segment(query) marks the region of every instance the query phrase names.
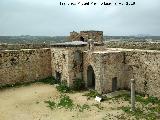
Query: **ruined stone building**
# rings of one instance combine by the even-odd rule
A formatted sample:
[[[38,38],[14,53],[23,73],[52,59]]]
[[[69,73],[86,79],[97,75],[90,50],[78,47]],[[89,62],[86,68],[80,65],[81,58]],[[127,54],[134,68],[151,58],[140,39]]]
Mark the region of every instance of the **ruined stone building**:
[[[51,44],[50,48],[32,49],[8,50],[0,50],[0,85],[11,84],[18,82],[27,82],[48,77],[49,76],[54,76],[60,81],[67,81],[68,86],[72,86],[74,81],[78,79],[83,79],[85,82],[85,86],[96,90],[100,93],[105,93],[114,91],[122,89],[130,89],[130,79],[135,79],[136,83],[136,90],[137,92],[146,94],[160,98],[160,93],[159,95],[160,87],[160,51],[156,50],[147,50],[131,49],[113,48],[105,47],[109,45],[104,44],[102,31],[82,31],[79,33],[75,32],[71,32],[69,38],[70,42]]]
[[[62,43],[58,43],[51,46],[51,56],[52,60],[51,64],[52,68],[52,75],[57,77],[58,79],[67,81],[68,85],[72,85],[73,81],[77,79],[82,79],[86,82],[86,87],[90,87],[95,89],[101,93],[105,93],[121,89],[129,89],[130,84],[129,83],[131,78],[136,79],[137,91],[140,92],[144,92],[145,85],[144,82],[147,82],[148,87],[152,84],[150,76],[154,76],[156,81],[160,81],[160,67],[160,61],[160,52],[153,52],[157,55],[154,55],[149,51],[124,49],[116,49],[107,48],[103,43],[103,31],[81,31],[80,33],[74,32],[70,33],[70,42]],[[152,61],[153,57],[156,59]],[[157,87],[160,86],[160,83],[159,83]],[[154,66],[154,70],[153,69],[153,64]]]

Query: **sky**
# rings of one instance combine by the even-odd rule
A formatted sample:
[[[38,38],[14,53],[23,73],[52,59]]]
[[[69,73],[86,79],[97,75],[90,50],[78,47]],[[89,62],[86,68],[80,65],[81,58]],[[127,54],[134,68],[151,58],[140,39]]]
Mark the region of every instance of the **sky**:
[[[72,31],[78,31],[76,32],[87,30],[99,30],[104,32],[104,35],[114,36],[125,35],[145,35],[160,36],[160,0],[78,0],[19,0],[0,0],[0,36],[17,35],[23,35],[46,36],[67,36]],[[65,6],[60,5],[60,2],[71,3],[71,2],[76,3],[80,2],[82,3],[89,2],[93,2],[97,3],[96,5],[82,6],[81,5],[69,6],[65,5]],[[113,4],[109,6],[100,5],[99,4],[103,2],[110,2]],[[135,1],[135,5],[129,6],[125,5],[125,4],[127,2],[131,3]],[[119,2],[123,3],[124,5],[112,5],[115,3],[119,3]]]

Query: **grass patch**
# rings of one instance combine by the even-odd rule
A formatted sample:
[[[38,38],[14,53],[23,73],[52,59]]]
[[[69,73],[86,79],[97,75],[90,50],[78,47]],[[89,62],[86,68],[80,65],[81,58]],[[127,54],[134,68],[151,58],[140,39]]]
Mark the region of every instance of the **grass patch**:
[[[49,101],[51,100],[47,101],[43,101],[48,104],[47,108],[48,106],[51,110],[52,109],[56,108],[56,103],[53,101]]]
[[[103,107],[99,104],[92,104],[92,106],[94,106],[98,108],[99,110],[103,110],[105,108]]]
[[[0,89],[4,89],[12,87],[19,87],[24,86],[28,86],[34,83],[39,82],[47,84],[51,84],[52,85],[57,83],[57,80],[52,76],[53,77],[48,77],[44,79],[37,80],[28,82],[24,82],[24,83],[19,82],[12,84],[0,85]]]
[[[82,105],[77,105],[77,109],[78,107],[79,112],[84,112],[82,111],[86,110],[90,109],[90,106],[86,104]]]
[[[101,94],[100,94],[95,90],[88,90],[90,91],[82,96],[87,96],[88,99],[95,98],[97,96],[101,96]]]
[[[12,84],[0,85],[0,89],[4,89],[8,88],[15,87],[28,86],[32,84],[32,83],[36,83],[32,81],[33,82],[21,83],[19,82]]]
[[[130,95],[128,94],[122,94],[114,97],[113,98],[117,100],[118,99],[120,98],[126,101],[130,101]]]
[[[43,102],[48,104],[48,106],[46,107],[48,107],[52,110],[55,108],[59,108],[72,109],[74,106],[72,98],[71,100],[69,96],[65,95],[61,95],[60,98],[59,102],[56,103],[56,102],[50,100],[46,101]]]
[[[65,95],[61,95],[60,100],[58,104],[58,107],[61,108],[63,107],[67,109],[72,109],[74,105],[73,102],[73,100],[68,97],[70,96]]]
[[[76,91],[84,90],[85,88],[85,84],[84,80],[80,79],[77,79],[73,81],[73,85],[72,89]]]
[[[160,105],[160,100],[158,100],[158,98],[151,96],[145,99],[144,98],[143,96],[137,95],[136,97],[136,101],[142,103],[146,105],[150,103],[155,104],[156,104]]]
[[[56,87],[59,92],[63,93],[67,93],[71,92],[71,88],[66,85],[68,84],[64,83],[62,83],[57,86]]]
[[[37,82],[42,82],[43,83],[52,85],[57,84],[60,82],[56,80],[55,77],[47,77],[47,78],[36,81]]]
[[[155,120],[160,119],[160,116],[157,115],[160,115],[160,100],[158,100],[158,98],[151,96],[147,98],[144,98],[144,97],[140,95],[136,95],[136,102],[137,102],[141,103],[142,107],[136,107],[135,111],[130,111],[131,108],[129,107],[121,107],[122,110],[126,113],[133,116],[138,120],[140,119],[151,120]],[[127,98],[128,100],[128,97]]]
[[[156,113],[151,111],[147,111],[147,113],[143,112],[145,111],[140,108],[136,108],[135,111],[130,111],[131,108],[129,107],[121,107],[122,110],[126,113],[135,117],[136,119],[137,120],[143,119],[148,120],[157,120],[158,118],[156,115]]]
[[[74,108],[79,110],[79,112],[84,112],[82,111],[90,109],[90,106],[86,104],[82,105],[78,105],[74,106],[76,105],[74,104],[72,99],[70,99],[70,97],[64,94],[63,93],[60,97],[59,101],[57,103],[53,101],[50,100],[46,101],[43,102],[48,104],[47,108],[48,107],[52,110],[56,108],[62,109],[60,108],[70,109],[70,110],[74,109]]]

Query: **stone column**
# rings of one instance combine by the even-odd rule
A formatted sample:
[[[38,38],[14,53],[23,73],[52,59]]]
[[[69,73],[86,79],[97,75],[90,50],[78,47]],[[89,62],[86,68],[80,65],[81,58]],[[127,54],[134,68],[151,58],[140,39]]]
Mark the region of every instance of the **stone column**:
[[[135,111],[135,80],[133,79],[131,79],[131,111]]]

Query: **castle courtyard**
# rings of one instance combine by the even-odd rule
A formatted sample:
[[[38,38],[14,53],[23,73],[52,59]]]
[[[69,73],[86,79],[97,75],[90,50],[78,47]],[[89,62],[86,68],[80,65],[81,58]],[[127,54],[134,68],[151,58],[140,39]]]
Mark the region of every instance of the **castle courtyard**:
[[[38,83],[36,83],[29,86],[25,86],[16,88],[5,89],[0,91],[0,120],[76,120],[105,120],[114,119],[114,120],[118,119],[117,116],[124,116],[125,113],[121,110],[118,110],[118,107],[125,106],[129,105],[129,102],[127,101],[118,100],[117,102],[113,100],[106,101],[99,103],[93,99],[87,100],[87,97],[82,95],[87,91],[84,92],[76,93],[68,93],[67,95],[73,100],[74,104],[78,104],[81,105],[85,104],[89,106],[89,108],[88,109],[84,109],[84,111],[79,112],[79,109],[75,108],[71,110],[70,109],[60,108],[50,109],[44,101],[51,100],[57,101],[60,97],[60,93],[57,91],[55,87],[50,85]],[[95,106],[98,104],[99,108]]]

